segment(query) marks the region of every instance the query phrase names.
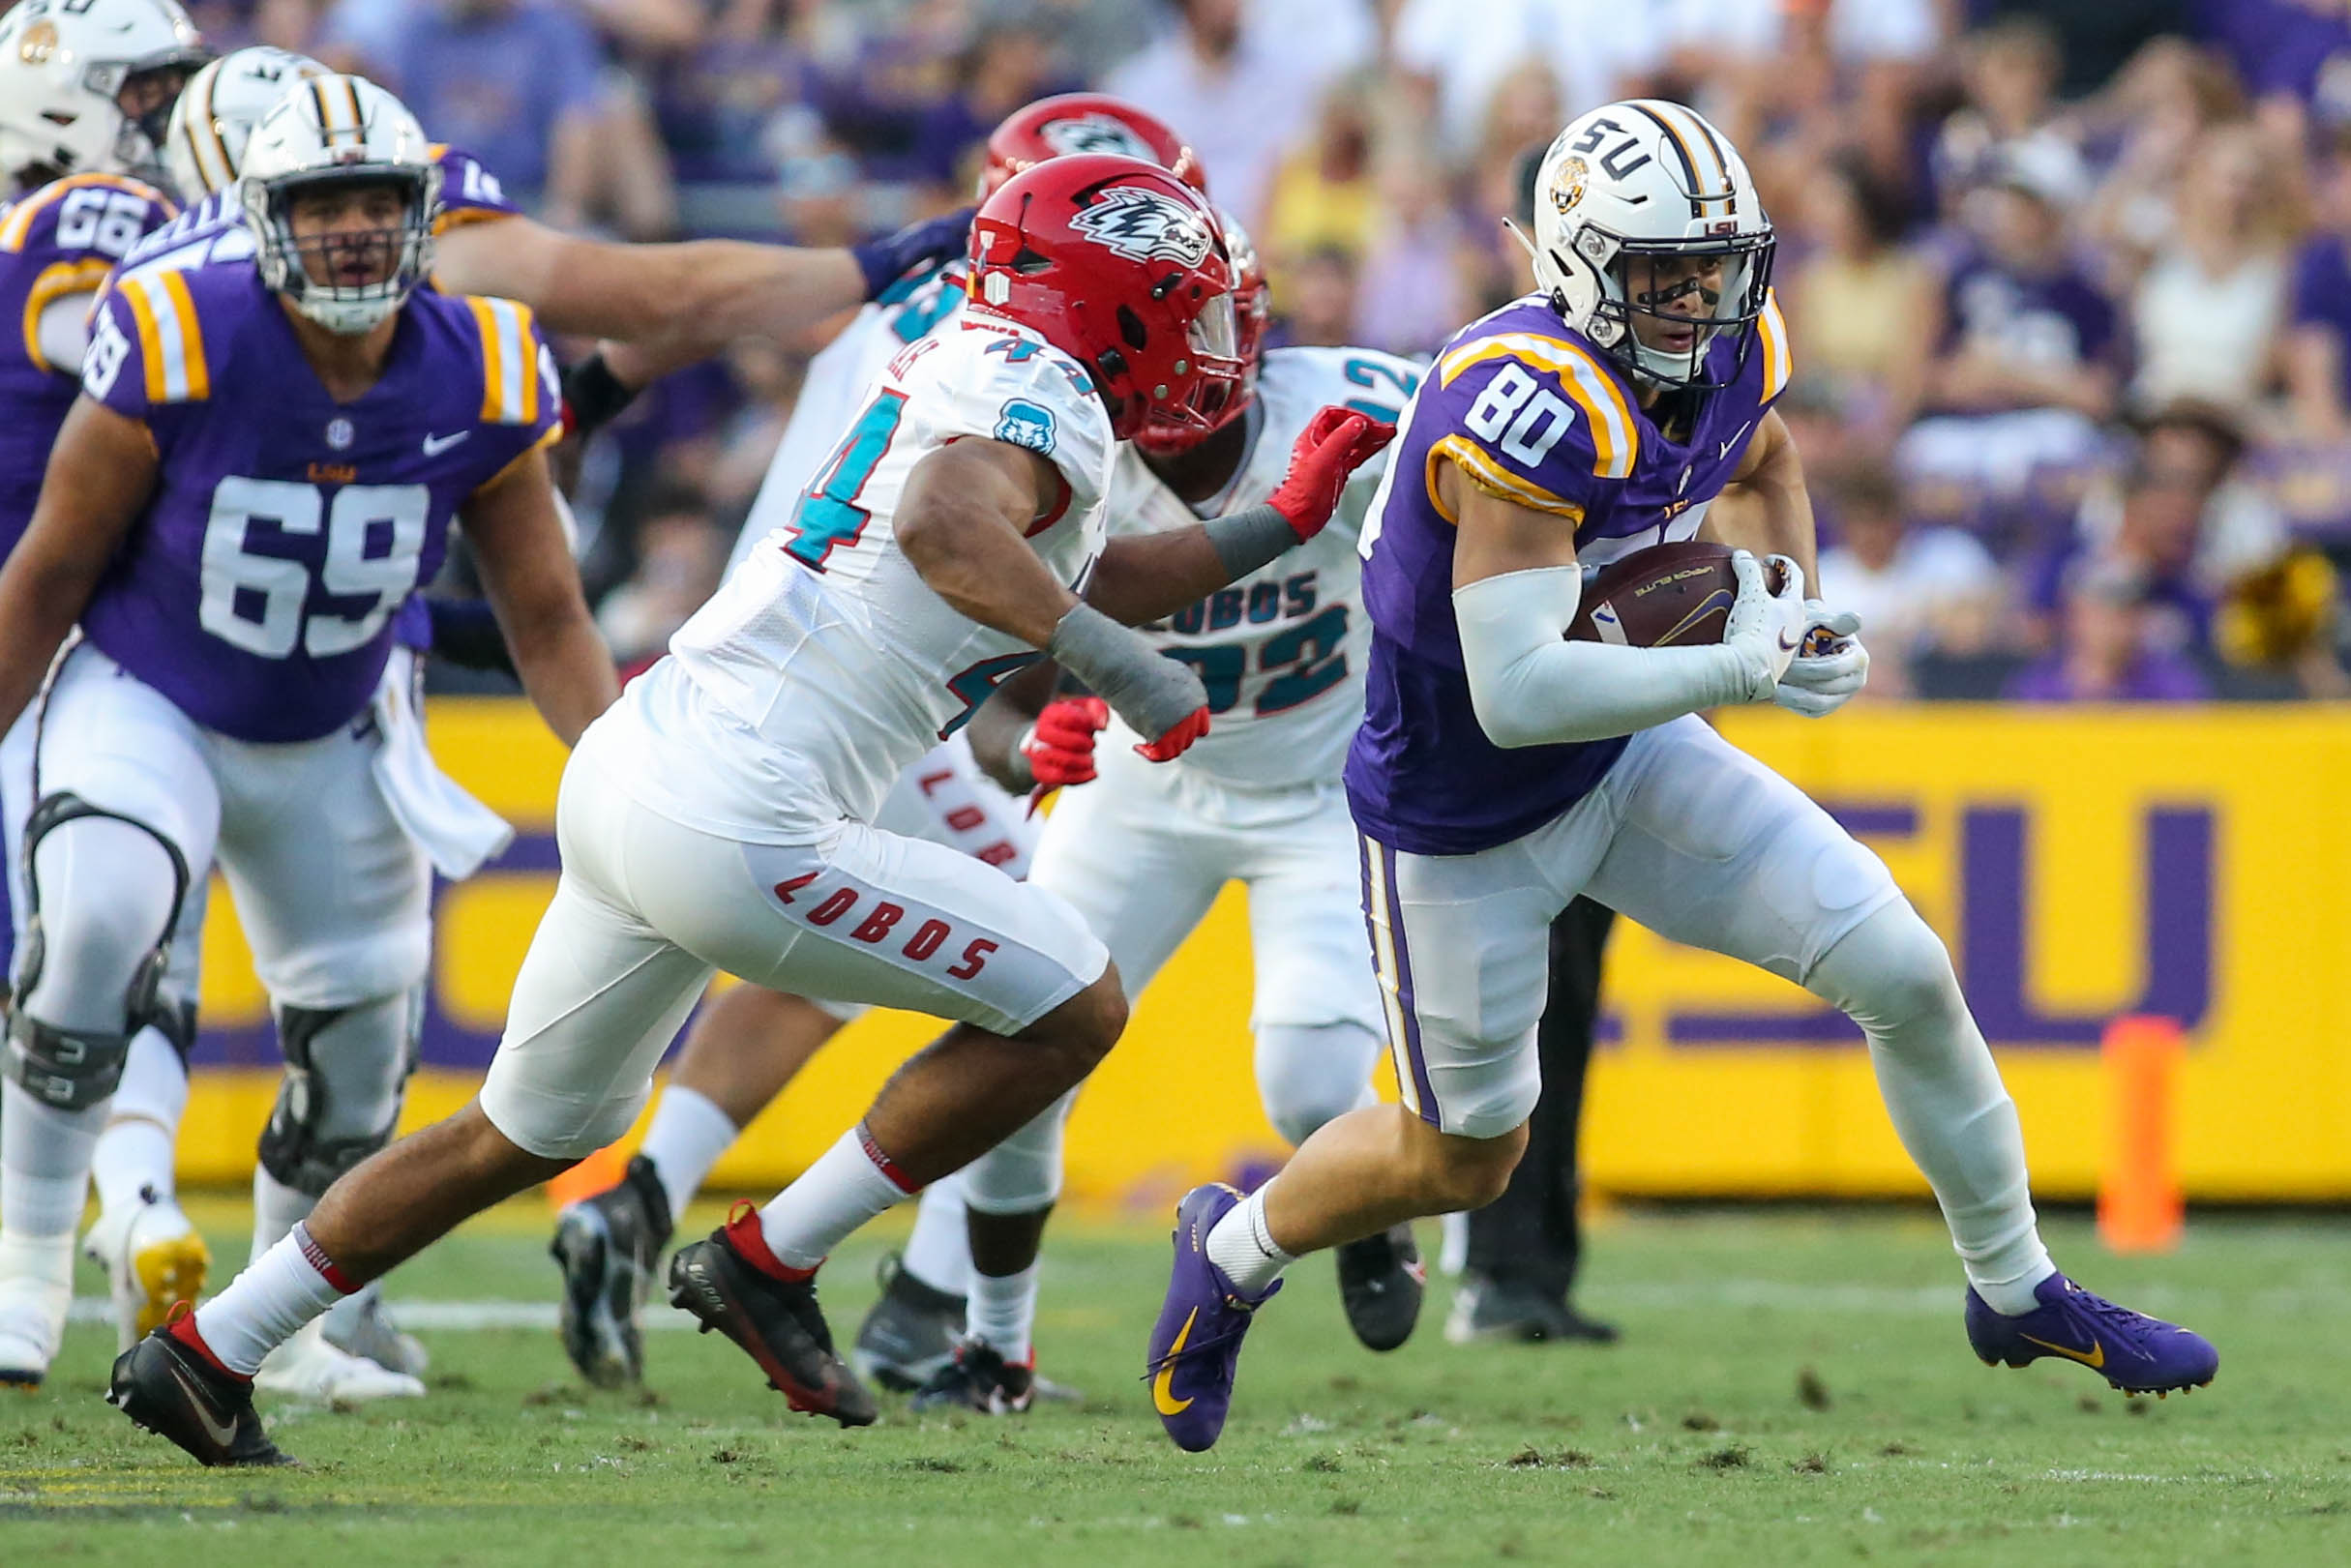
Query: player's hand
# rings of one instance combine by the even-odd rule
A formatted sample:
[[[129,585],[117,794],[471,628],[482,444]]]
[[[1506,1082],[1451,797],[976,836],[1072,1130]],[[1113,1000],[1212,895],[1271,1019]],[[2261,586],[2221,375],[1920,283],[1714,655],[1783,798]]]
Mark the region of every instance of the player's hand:
[[[1040,791],[1088,783],[1097,777],[1095,762],[1096,734],[1108,724],[1110,710],[1106,702],[1095,696],[1056,698],[1046,706],[1017,746]]]
[[[1805,624],[1800,651],[1778,682],[1772,697],[1779,706],[1809,718],[1826,717],[1860,691],[1866,682],[1870,659],[1859,636],[1862,622],[1857,611],[1832,609],[1816,598],[1805,603]]]
[[[1295,441],[1285,477],[1267,502],[1284,517],[1301,543],[1315,538],[1335,512],[1351,472],[1386,446],[1396,433],[1395,428],[1353,409],[1332,405],[1322,408]]]
[[[1135,751],[1148,760],[1155,762],[1172,761],[1210,730],[1210,714],[1205,700],[1202,705],[1153,740],[1135,747]]]
[[[966,207],[942,216],[919,221],[893,233],[850,248],[850,253],[861,269],[865,283],[864,298],[870,302],[881,294],[898,279],[917,267],[934,267],[967,253],[969,228],[977,208]]]
[[[1780,554],[1767,558],[1782,575],[1776,591],[1768,585],[1764,563],[1744,549],[1734,552],[1732,564],[1739,582],[1738,595],[1728,618],[1723,644],[1738,651],[1749,674],[1748,701],[1771,699],[1802,643],[1805,621],[1804,576],[1795,560]]]

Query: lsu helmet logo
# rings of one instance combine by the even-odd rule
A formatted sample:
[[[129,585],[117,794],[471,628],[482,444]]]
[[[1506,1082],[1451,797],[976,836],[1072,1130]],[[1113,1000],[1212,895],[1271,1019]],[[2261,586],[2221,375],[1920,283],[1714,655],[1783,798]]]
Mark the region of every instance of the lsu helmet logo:
[[[1056,155],[1106,154],[1130,157],[1156,163],[1159,156],[1126,124],[1107,114],[1092,113],[1047,122],[1037,130],[1040,137]]]
[[[1071,218],[1071,226],[1119,255],[1139,262],[1163,259],[1190,266],[1203,261],[1215,244],[1206,224],[1195,211],[1166,193],[1141,187],[1113,185],[1101,191],[1097,200]]]
[[[1560,166],[1551,194],[1555,207],[1562,213],[1569,211],[1579,203],[1586,190],[1590,171],[1589,166],[1582,158],[1571,156],[1563,161]]]

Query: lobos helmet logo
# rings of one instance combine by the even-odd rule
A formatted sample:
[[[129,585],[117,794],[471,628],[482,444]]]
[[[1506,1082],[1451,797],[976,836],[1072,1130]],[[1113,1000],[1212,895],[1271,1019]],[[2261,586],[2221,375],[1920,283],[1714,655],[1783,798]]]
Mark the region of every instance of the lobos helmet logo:
[[[1131,157],[1157,163],[1158,156],[1128,125],[1107,114],[1090,113],[1080,116],[1050,121],[1038,129],[1039,137],[1057,155],[1107,154]]]
[[[1138,261],[1164,259],[1189,266],[1199,264],[1209,252],[1214,242],[1204,220],[1193,210],[1167,193],[1137,186],[1112,186],[1101,191],[1095,202],[1080,210],[1071,220],[1072,226],[1117,254]]]

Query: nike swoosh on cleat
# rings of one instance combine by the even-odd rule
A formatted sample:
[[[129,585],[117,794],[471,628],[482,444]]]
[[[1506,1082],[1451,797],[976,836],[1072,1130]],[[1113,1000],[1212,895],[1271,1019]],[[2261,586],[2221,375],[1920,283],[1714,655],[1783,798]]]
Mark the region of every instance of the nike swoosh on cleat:
[[[422,440],[423,455],[429,458],[435,457],[469,438],[471,430],[461,430],[443,436],[434,436],[429,433]]]
[[[1197,1317],[1197,1307],[1188,1315],[1184,1324],[1171,1346],[1152,1383],[1153,1405],[1163,1417],[1180,1415],[1194,1404],[1193,1398],[1176,1399],[1173,1394],[1172,1381],[1176,1362],[1186,1343]]]
[[[224,1450],[233,1447],[236,1432],[234,1422],[223,1425],[215,1414],[209,1397],[176,1364],[167,1368],[173,1379],[189,1397],[196,1411],[198,1422],[208,1435]]]
[[[2030,1335],[2019,1335],[2027,1342],[2094,1369],[2101,1369],[2105,1362],[2102,1342],[2094,1341],[2092,1348],[2088,1351],[2078,1350],[2045,1341]]]

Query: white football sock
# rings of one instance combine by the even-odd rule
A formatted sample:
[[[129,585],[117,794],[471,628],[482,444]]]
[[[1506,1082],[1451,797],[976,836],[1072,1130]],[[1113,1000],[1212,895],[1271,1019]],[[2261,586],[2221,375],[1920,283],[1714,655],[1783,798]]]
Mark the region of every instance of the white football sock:
[[[258,1262],[314,1208],[318,1198],[279,1182],[266,1169],[256,1167],[253,1184],[253,1237],[250,1257],[251,1263]]]
[[[1032,1335],[1038,1296],[1040,1263],[1032,1262],[1027,1268],[1009,1276],[989,1276],[974,1269],[970,1272],[966,1330],[967,1337],[985,1342],[1008,1362],[1025,1365],[1032,1361]]]
[[[1807,982],[1808,989],[1846,1011],[1865,1032],[1883,1097],[1901,1140],[1937,1197],[1970,1283],[1995,1311],[2014,1316],[2035,1308],[2034,1287],[2056,1271],[2038,1233],[2018,1116],[1982,1036],[1961,996],[1945,948],[1906,902],[1898,902],[1870,916],[1824,956]]]
[[[760,1212],[762,1233],[775,1258],[789,1268],[815,1269],[845,1237],[911,1194],[883,1164],[886,1156],[869,1141],[862,1124],[847,1133]]]
[[[904,1271],[920,1284],[946,1294],[960,1296],[969,1293],[971,1274],[968,1236],[961,1171],[929,1185],[921,1195],[912,1230],[901,1260]]]
[[[677,1224],[717,1160],[738,1138],[740,1129],[716,1103],[694,1089],[671,1082],[664,1090],[640,1151],[652,1163],[668,1198],[671,1225]]]
[[[0,1080],[0,1228],[23,1238],[72,1236],[80,1220],[87,1190],[90,1159],[108,1111],[104,1103],[78,1110],[65,1110],[38,1100],[14,1080]]]
[[[108,1122],[97,1141],[92,1158],[92,1172],[103,1211],[110,1214],[144,1200],[147,1195],[168,1200],[175,1193],[174,1138],[189,1096],[187,1070],[178,1052],[158,1029],[149,1026],[134,1036],[129,1048],[124,1072],[110,1106]]]
[[[1265,1199],[1270,1181],[1235,1206],[1211,1228],[1205,1249],[1210,1261],[1221,1271],[1238,1293],[1246,1297],[1262,1297],[1295,1258],[1273,1242],[1265,1227]]]
[[[250,1377],[266,1355],[350,1292],[328,1278],[331,1262],[299,1224],[212,1299],[195,1309],[195,1329],[217,1358],[231,1371]]]

